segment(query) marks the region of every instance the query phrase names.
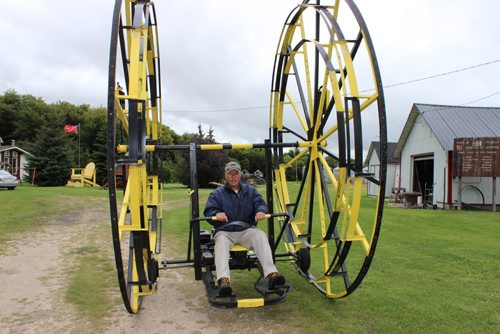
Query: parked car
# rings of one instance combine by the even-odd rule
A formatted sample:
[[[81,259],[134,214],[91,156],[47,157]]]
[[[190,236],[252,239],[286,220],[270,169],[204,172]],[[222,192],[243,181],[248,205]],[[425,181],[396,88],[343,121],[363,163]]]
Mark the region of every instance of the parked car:
[[[18,180],[13,175],[6,171],[2,170],[0,170],[0,188],[6,188],[13,191],[18,184]]]

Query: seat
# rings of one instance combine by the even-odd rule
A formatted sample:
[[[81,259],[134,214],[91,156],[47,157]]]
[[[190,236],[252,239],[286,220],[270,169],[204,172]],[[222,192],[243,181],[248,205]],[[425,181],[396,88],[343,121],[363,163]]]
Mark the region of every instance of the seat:
[[[69,181],[68,181],[66,186],[73,187],[83,187],[87,186],[92,187],[98,187],[98,184],[96,182],[96,172],[95,163],[91,162],[86,165],[85,169],[77,168],[72,168],[71,176]]]
[[[250,250],[244,246],[240,244],[235,244],[231,249],[230,251],[233,252],[249,252]]]

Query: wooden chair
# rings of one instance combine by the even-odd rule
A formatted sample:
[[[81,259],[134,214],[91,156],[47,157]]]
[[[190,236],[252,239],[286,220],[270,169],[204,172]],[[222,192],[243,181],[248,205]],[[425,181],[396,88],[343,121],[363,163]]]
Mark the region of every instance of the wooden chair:
[[[66,186],[77,187],[86,187],[84,186],[98,187],[98,184],[96,182],[96,170],[94,162],[89,162],[84,169],[78,168],[72,168],[71,177]]]

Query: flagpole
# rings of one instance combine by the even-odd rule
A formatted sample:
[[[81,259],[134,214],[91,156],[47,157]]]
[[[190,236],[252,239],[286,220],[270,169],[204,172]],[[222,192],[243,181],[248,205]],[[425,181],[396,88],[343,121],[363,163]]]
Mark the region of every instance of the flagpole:
[[[81,130],[80,123],[78,125],[78,168],[81,168],[80,155],[80,134]]]

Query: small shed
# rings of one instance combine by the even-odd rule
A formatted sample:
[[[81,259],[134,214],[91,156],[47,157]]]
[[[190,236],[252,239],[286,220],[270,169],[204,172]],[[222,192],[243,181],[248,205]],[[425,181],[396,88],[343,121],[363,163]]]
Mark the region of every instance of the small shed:
[[[8,171],[18,179],[22,179],[29,174],[27,168],[27,156],[31,155],[30,153],[21,148],[17,146],[14,140],[12,140],[10,145],[0,145],[0,169]]]
[[[427,201],[439,206],[456,205],[458,197],[458,180],[452,176],[453,166],[453,147],[455,138],[500,137],[500,108],[455,106],[424,104],[414,104],[411,110],[394,152],[394,157],[400,159],[400,185],[409,192],[416,192],[421,194],[421,201]],[[493,189],[492,178],[470,177],[463,177],[462,182],[462,202],[470,204],[484,204],[492,204]],[[499,187],[499,180],[496,180],[497,190]],[[495,201],[498,202],[498,193]]]
[[[397,142],[387,142],[387,169],[385,197],[389,197],[390,194],[399,190],[400,186],[399,185],[399,159],[393,157]],[[380,142],[376,141],[372,141],[369,148],[367,156],[364,163],[368,170],[367,172],[371,174],[378,175],[380,170]],[[378,196],[378,188],[375,184],[368,182],[367,191],[368,195]]]

